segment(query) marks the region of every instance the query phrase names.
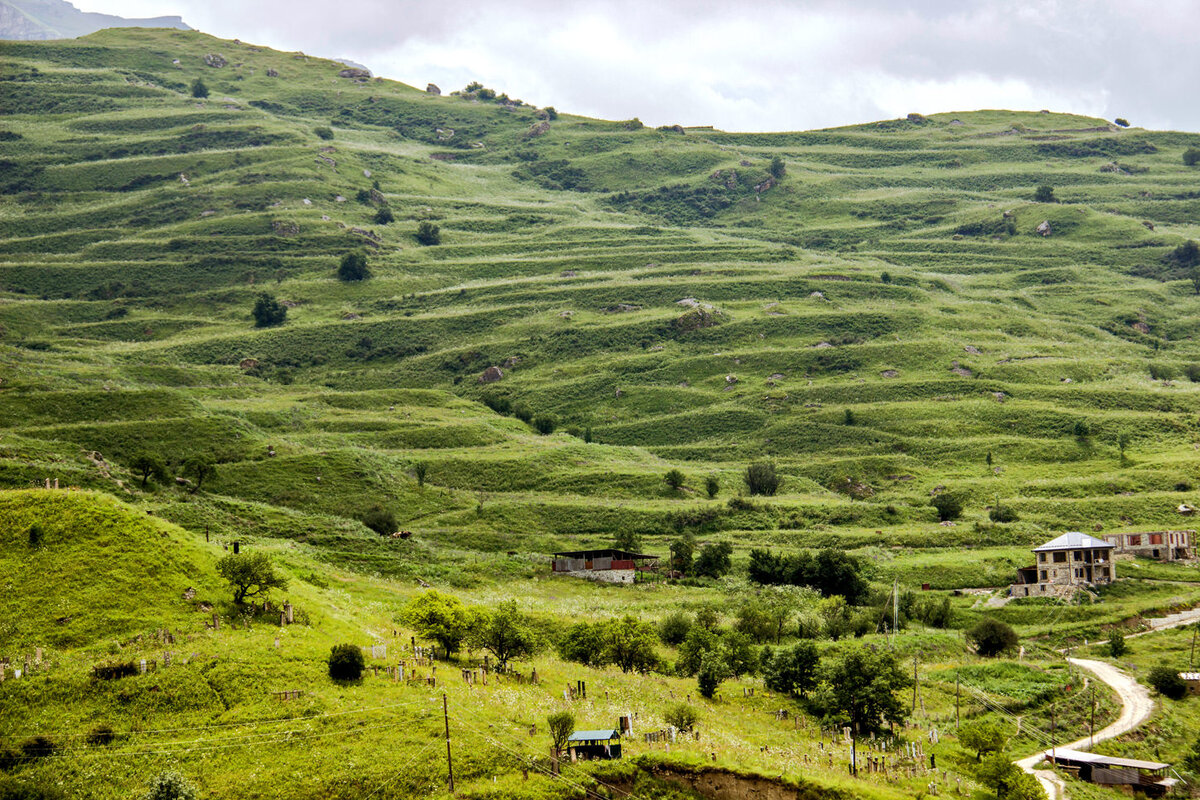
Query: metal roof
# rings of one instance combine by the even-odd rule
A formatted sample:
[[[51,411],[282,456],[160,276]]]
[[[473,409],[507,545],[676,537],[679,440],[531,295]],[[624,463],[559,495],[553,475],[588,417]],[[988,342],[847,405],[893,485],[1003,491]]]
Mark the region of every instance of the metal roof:
[[[1179,678],[1185,681],[1200,681],[1200,672],[1179,672]]]
[[[1080,532],[1067,532],[1047,543],[1034,549],[1034,552],[1040,552],[1062,550],[1089,549],[1114,549],[1115,545]]]
[[[602,549],[556,552],[552,555],[557,557],[578,558],[590,558],[612,556],[621,560],[650,560],[660,558],[656,555],[640,554],[613,548],[602,548]]]
[[[596,730],[576,731],[569,736],[568,741],[602,741],[620,737],[619,732],[613,729],[605,729],[603,730]]]
[[[1087,763],[1110,767],[1119,767],[1149,770],[1159,770],[1169,768],[1170,764],[1121,758],[1065,749],[1057,749],[1053,756],[1056,761],[1062,760],[1083,763]]]

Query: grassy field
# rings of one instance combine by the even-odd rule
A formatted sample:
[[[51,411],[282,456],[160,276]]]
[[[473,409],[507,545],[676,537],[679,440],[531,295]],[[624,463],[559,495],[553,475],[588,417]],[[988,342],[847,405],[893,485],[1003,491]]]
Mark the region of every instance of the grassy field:
[[[396,615],[423,582],[484,607],[513,597],[552,634],[572,621],[718,607],[727,626],[758,588],[744,577],[749,551],[837,548],[863,559],[874,585],[867,607],[882,608],[889,588],[952,599],[949,629],[910,625],[894,645],[930,677],[910,740],[951,724],[956,669],[979,669],[966,714],[1011,721],[995,705],[1040,726],[1056,702],[1060,727],[1084,730],[1057,647],[1107,638],[1109,629],[1200,602],[1197,568],[1119,561],[1120,584],[1082,604],[986,603],[1039,544],[1061,533],[1187,528],[1180,504],[1200,505],[1200,295],[1173,250],[1200,236],[1198,174],[1180,158],[1200,134],[1117,128],[1102,120],[1052,113],[977,110],[778,135],[664,130],[560,114],[469,93],[435,97],[394,82],[341,77],[336,63],[182,31],[122,29],[64,42],[4,43],[0,66],[0,658],[46,650],[47,669],[0,686],[0,733],[13,746],[42,730],[60,739],[61,756],[19,769],[19,777],[110,797],[131,796],[160,770],[177,767],[214,797],[406,797],[441,793],[438,694],[374,677],[345,688],[325,679],[322,662],[332,643],[389,641],[389,666],[410,642]],[[549,753],[543,725],[568,681],[590,681],[579,722],[610,726],[621,711],[638,711],[640,730],[658,729],[666,705],[695,691],[694,679],[581,668],[546,653],[535,660],[543,687],[445,685],[463,726],[461,782],[467,797],[569,796],[579,788],[519,766]],[[817,720],[779,722],[758,678],[724,684],[725,702],[703,708],[700,743],[628,745],[637,758],[697,761],[882,798],[927,792],[928,778],[847,778],[841,750],[830,767]],[[545,556],[558,549],[603,546],[628,533],[660,557],[678,537],[732,545],[733,572],[719,580],[606,588],[551,578]],[[233,540],[272,556],[292,579],[287,594],[307,623],[281,629],[232,608],[213,563]],[[1027,661],[985,668],[965,645],[961,632],[988,615],[1015,626],[1029,650]],[[172,667],[110,684],[89,680],[92,665],[117,657],[161,658],[163,629],[176,631]],[[742,474],[758,460],[774,461],[783,480],[774,497],[747,497]],[[250,311],[263,291],[288,307],[284,324],[258,329]],[[659,779],[613,771],[611,782],[640,796],[670,796]],[[973,761],[948,735],[938,758],[972,785]],[[382,538],[362,523],[375,510],[389,511],[410,539]],[[196,456],[217,466],[196,493],[174,480]],[[371,278],[338,281],[340,258],[365,250]],[[942,524],[929,499],[944,490],[962,499],[962,516]],[[166,462],[167,475],[143,484],[132,463],[147,452]],[[106,749],[85,743],[99,723],[127,736]],[[439,227],[440,245],[416,240],[421,222]],[[1017,513],[1010,523],[989,519],[997,503]],[[1056,203],[1033,201],[1039,185],[1053,186]],[[679,491],[663,482],[670,468],[685,475]],[[44,527],[44,545],[28,547],[33,524]],[[1031,753],[1039,740],[1025,735],[1012,749]],[[1193,731],[1179,722],[1169,753]],[[306,691],[284,704],[273,693]]]

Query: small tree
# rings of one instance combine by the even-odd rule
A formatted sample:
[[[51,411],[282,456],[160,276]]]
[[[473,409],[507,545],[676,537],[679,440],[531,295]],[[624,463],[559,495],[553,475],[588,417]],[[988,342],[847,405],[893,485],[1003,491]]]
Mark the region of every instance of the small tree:
[[[344,255],[341,259],[337,273],[337,279],[348,282],[367,280],[371,275],[366,254],[360,250],[355,250]]]
[[[197,77],[191,85],[190,90],[192,97],[199,99],[204,99],[208,97],[210,92],[208,88],[201,78]]]
[[[428,221],[420,221],[415,237],[418,243],[425,246],[435,246],[441,243],[440,227]]]
[[[764,669],[764,682],[768,689],[781,693],[804,697],[817,686],[820,663],[820,658],[815,644],[806,641],[798,643],[790,649],[781,649],[772,656]]]
[[[1187,683],[1180,677],[1176,669],[1165,666],[1156,666],[1149,671],[1147,678],[1149,684],[1161,695],[1173,700],[1181,700],[1186,696],[1188,689]]]
[[[614,538],[614,547],[617,549],[637,553],[641,546],[641,542],[639,534],[634,529],[625,529],[618,532]]]
[[[562,752],[575,728],[575,717],[570,711],[562,711],[547,716],[547,723],[556,756]]]
[[[1122,632],[1118,629],[1113,629],[1110,634],[1108,642],[1109,653],[1112,658],[1120,658],[1128,652],[1128,646]]]
[[[560,658],[592,667],[598,667],[609,663],[604,633],[604,624],[580,622],[571,626],[559,641],[557,648]]]
[[[683,487],[685,478],[683,472],[676,468],[673,468],[666,473],[663,480],[672,491],[677,492]]]
[[[659,637],[666,644],[672,646],[678,646],[686,639],[693,623],[691,616],[682,611],[674,611],[659,622],[658,629]]]
[[[695,574],[703,577],[720,578],[727,574],[731,568],[731,562],[732,546],[726,542],[707,544],[702,548],[694,563],[694,570]]]
[[[236,605],[242,606],[248,598],[268,594],[272,588],[287,589],[288,582],[285,577],[275,572],[272,562],[266,553],[253,553],[227,554],[216,563],[217,573],[229,583],[234,593],[233,600]]]
[[[676,571],[683,575],[691,574],[694,563],[694,553],[695,545],[693,535],[689,532],[682,537],[674,541],[670,545],[671,560],[670,562],[672,570]]]
[[[546,115],[548,120],[553,121],[558,120],[558,113],[555,108],[551,106],[543,109]]]
[[[721,683],[731,676],[729,667],[722,656],[714,651],[705,654],[702,659],[700,668],[697,674],[698,691],[704,697],[712,700]]]
[[[950,521],[956,519],[961,515],[963,507],[961,499],[950,493],[941,493],[932,498],[931,505],[936,509],[940,521]]]
[[[151,453],[141,452],[130,461],[130,466],[133,471],[141,476],[141,486],[145,488],[150,477],[154,477],[157,481],[164,481],[167,476],[167,470],[161,459]]]
[[[772,462],[758,462],[748,466],[744,476],[744,481],[748,491],[753,495],[774,496],[778,490],[781,481]]]
[[[286,319],[288,309],[277,300],[273,295],[264,292],[257,296],[252,312],[256,327],[263,328],[282,324]]]
[[[1048,185],[1041,185],[1036,190],[1034,194],[1034,201],[1040,203],[1056,203],[1057,199],[1054,194],[1054,188]]]
[[[1184,151],[1183,156],[1183,162],[1187,167],[1195,166],[1200,163],[1200,149],[1192,147]]]
[[[786,167],[784,161],[780,156],[776,155],[772,159],[768,168],[768,171],[774,179],[779,180],[785,176],[786,172]]]
[[[515,599],[501,603],[494,611],[480,611],[467,639],[472,647],[489,651],[496,657],[502,669],[513,659],[527,658],[537,653],[541,646],[528,617],[519,610]]]
[[[1120,127],[1125,128],[1129,128],[1130,124],[1127,119],[1118,117],[1113,122]]]
[[[856,425],[857,421],[856,415],[852,409],[846,408],[843,415],[843,424],[847,426],[852,426]]]
[[[963,724],[959,731],[959,741],[964,748],[975,751],[977,755],[977,761],[981,761],[984,754],[1002,752],[1007,744],[1008,738],[1003,728],[998,723],[983,720]]]
[[[328,659],[328,674],[331,679],[339,681],[354,681],[360,679],[365,667],[364,658],[361,648],[356,645],[347,643],[333,646]]]
[[[415,463],[413,469],[415,478],[419,488],[423,488],[428,474],[428,464],[422,461]]]
[[[374,221],[376,224],[385,226],[391,223],[395,220],[395,216],[389,207],[383,205],[376,213],[374,217]]]
[[[993,657],[1017,648],[1019,641],[1017,634],[1009,625],[993,618],[988,617],[984,619],[966,633],[967,642],[974,645],[978,654],[985,657]]]
[[[401,619],[418,633],[422,638],[434,640],[441,645],[448,655],[457,651],[468,635],[475,616],[455,597],[431,589],[412,599],[401,613]]]
[[[857,733],[862,734],[881,731],[884,724],[900,724],[907,716],[898,692],[912,685],[911,679],[890,651],[877,650],[855,645],[842,650],[824,664],[821,670],[823,684],[817,698],[818,704],[823,707],[827,717],[843,720]]]
[[[696,708],[686,703],[675,703],[666,709],[663,716],[664,722],[684,733],[692,731],[695,727],[699,719],[699,714]]]
[[[720,488],[720,479],[715,475],[711,475],[706,478],[705,485],[705,489],[709,499],[714,499],[718,495]]]
[[[195,494],[200,490],[204,482],[216,475],[216,466],[206,455],[196,455],[187,459],[183,465],[183,475],[192,481],[190,493]]]
[[[151,783],[147,791],[143,796],[143,800],[198,800],[199,794],[196,788],[181,775],[176,772],[165,772],[158,775]]]
[[[647,672],[659,666],[660,661],[656,651],[657,634],[653,626],[628,615],[621,619],[608,622],[605,627],[606,659],[621,668],[623,672]]]

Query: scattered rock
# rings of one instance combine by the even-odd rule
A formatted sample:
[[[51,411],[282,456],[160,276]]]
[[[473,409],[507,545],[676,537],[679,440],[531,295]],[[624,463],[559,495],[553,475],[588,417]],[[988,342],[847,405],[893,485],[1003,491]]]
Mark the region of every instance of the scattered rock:
[[[341,319],[347,321],[353,320],[357,320],[362,318],[360,314],[354,313],[346,313]]]
[[[973,375],[972,371],[964,367],[960,366],[959,362],[953,360],[950,370],[953,373],[965,377],[970,377]]]
[[[265,75],[269,78],[279,78],[279,72],[273,68],[268,68]]]
[[[991,393],[994,399],[1001,403],[1005,402],[1008,397],[1007,393],[1000,391]]]
[[[301,305],[301,302],[297,301],[289,300],[284,300],[280,302],[283,306],[290,309],[295,308]]]
[[[209,209],[211,210],[206,210],[201,212],[200,217],[207,217],[215,215],[217,211]]]
[[[567,310],[560,312],[558,316],[561,318],[569,318],[573,317],[574,311]]]
[[[1151,328],[1144,322],[1140,321],[1131,324],[1131,327],[1141,333],[1149,335],[1151,332]]]
[[[181,60],[179,59],[175,59],[171,62],[176,66],[180,66],[181,64]]]
[[[323,146],[319,148],[319,152],[324,153],[332,153],[336,152],[337,148],[333,146]]]
[[[544,120],[535,124],[522,135],[522,138],[529,139],[539,137],[548,133],[551,127],[549,121]]]
[[[981,351],[976,347],[971,345],[964,346],[964,351],[970,354],[976,355],[980,355]]]
[[[566,270],[560,273],[560,277],[565,278],[572,278],[577,277],[577,272],[574,270]]]
[[[513,368],[519,364],[521,360],[519,356],[513,356],[506,359],[503,365],[508,368]]]
[[[820,342],[813,347],[816,349],[828,349],[833,347],[833,345],[827,342]]]
[[[623,392],[620,388],[616,388],[614,393],[615,397],[619,398],[623,396]]]
[[[776,381],[784,379],[785,375],[781,373],[775,373],[769,376],[768,380]]]
[[[326,165],[332,168],[336,169],[337,163],[335,160],[327,156],[319,155],[315,158],[318,163]]]
[[[1103,524],[1101,523],[1095,523],[1093,526],[1093,530],[1096,532],[1102,531],[1103,529]]]
[[[810,298],[815,299],[826,300],[825,296],[822,292],[818,291],[813,291],[809,296]]]
[[[338,203],[343,203],[347,202],[347,200],[344,196],[338,195],[335,198],[335,202]]]
[[[1038,234],[1044,237],[1050,236],[1052,231],[1050,223],[1048,221],[1044,221],[1039,224],[1035,230]]]
[[[439,87],[433,83],[429,83],[426,88],[426,93],[432,95],[436,96],[440,96],[442,93]]]
[[[761,194],[761,193],[769,190],[775,186],[776,182],[774,178],[769,178],[764,181],[754,186],[754,191]]]
[[[881,372],[881,376],[885,378],[898,378],[901,374],[896,370],[892,369],[888,369]]]
[[[744,159],[739,162],[740,166],[745,167],[750,167],[752,166],[752,162]]]
[[[1142,221],[1142,225],[1151,231],[1155,231],[1155,226],[1153,222],[1147,221]]]
[[[606,313],[625,313],[637,311],[641,309],[640,306],[622,303],[601,309]]]
[[[386,204],[386,198],[379,190],[372,188],[370,191],[370,200],[373,204],[382,206]]]
[[[192,587],[188,587],[182,594],[182,598],[187,601],[191,601],[195,599],[196,595],[196,590]]]
[[[331,217],[327,215],[322,215],[321,217],[322,221],[327,221],[325,222],[331,221]]]
[[[382,242],[382,238],[374,232],[352,226],[349,230],[353,234],[360,236],[376,243]]]
[[[699,301],[694,298],[689,297],[677,301],[677,305],[694,308],[699,307],[700,305]]]
[[[312,201],[308,198],[304,198],[302,201],[303,205],[307,206],[311,206],[312,205]]]
[[[496,366],[490,366],[478,377],[478,382],[482,384],[488,384],[497,382],[503,379],[504,376],[502,370]]]
[[[226,60],[221,54],[206,54],[203,58],[203,63],[207,66],[213,68],[222,68],[226,66],[228,62]]]
[[[248,371],[258,367],[259,365],[259,360],[252,358],[245,358],[239,364],[239,368],[244,371]]]
[[[372,176],[372,172],[368,169],[364,169],[363,174],[365,178],[371,178]]]
[[[367,80],[372,77],[372,73],[368,69],[354,68],[348,68],[340,71],[337,75],[342,78],[356,80]]]
[[[950,121],[949,125],[955,127],[960,127],[965,124],[959,119],[955,119]]]
[[[272,231],[276,236],[287,237],[294,237],[300,235],[300,228],[299,224],[293,221],[276,220],[272,222]]]

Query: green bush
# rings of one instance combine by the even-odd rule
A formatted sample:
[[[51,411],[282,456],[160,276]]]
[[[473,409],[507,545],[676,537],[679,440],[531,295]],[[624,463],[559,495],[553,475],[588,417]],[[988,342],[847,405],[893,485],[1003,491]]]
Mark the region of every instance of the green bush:
[[[28,530],[28,543],[31,548],[40,548],[44,542],[45,536],[44,530],[39,523],[34,523]]]
[[[988,616],[967,632],[966,637],[969,644],[973,645],[980,656],[987,657],[993,657],[1014,650],[1018,647],[1019,641],[1017,634],[1009,625]]]
[[[534,417],[532,421],[532,425],[537,432],[542,435],[548,435],[553,433],[557,426],[557,419],[552,415],[545,414]]]
[[[957,519],[961,516],[963,508],[962,500],[954,494],[944,492],[935,496],[929,503],[936,509],[940,521],[949,521]]]
[[[360,250],[356,250],[345,254],[341,259],[337,273],[338,280],[349,282],[366,280],[371,276],[366,253]]]
[[[256,327],[263,328],[281,325],[286,319],[288,309],[277,300],[273,295],[264,292],[259,294],[252,311]]]
[[[1181,700],[1187,695],[1188,689],[1187,683],[1179,676],[1178,670],[1164,666],[1158,666],[1151,669],[1147,677],[1148,683],[1161,695],[1173,700]]]
[[[1200,163],[1200,149],[1192,147],[1184,151],[1183,156],[1183,163],[1187,166],[1194,166]]]
[[[1019,521],[1020,517],[1016,510],[1009,506],[998,504],[989,510],[989,517],[993,522],[1002,523],[1010,523]]]
[[[330,127],[321,126],[314,128],[314,134],[319,138],[323,140],[330,140],[334,139],[334,132]]]
[[[208,97],[210,92],[208,88],[201,78],[197,77],[190,87],[190,92],[193,98],[203,99]]]
[[[718,495],[720,488],[720,479],[715,475],[711,475],[706,478],[705,487],[709,499],[713,499]]]
[[[780,484],[780,480],[773,462],[758,462],[748,466],[744,475],[744,480],[747,490],[753,495],[774,496],[777,492]]]
[[[374,221],[376,224],[385,226],[391,223],[395,220],[395,216],[389,207],[385,206],[379,208],[374,217]]]
[[[339,681],[354,681],[360,679],[365,667],[364,658],[360,647],[353,644],[340,644],[332,647],[328,660],[328,674],[331,679]]]
[[[1120,127],[1125,128],[1129,128],[1130,124],[1127,119],[1118,117],[1113,122]]]
[[[387,536],[397,531],[398,526],[394,512],[379,505],[375,505],[362,515],[361,520],[365,526],[382,536]]]
[[[1109,655],[1114,658],[1119,658],[1126,654],[1128,650],[1128,646],[1122,632],[1118,629],[1113,629],[1108,640]]]
[[[1053,203],[1057,202],[1053,187],[1046,185],[1041,185],[1036,190],[1034,194],[1034,201],[1040,203]]]
[[[415,236],[416,241],[422,245],[427,246],[435,246],[441,244],[441,237],[440,228],[436,225],[428,221],[421,221],[418,226]]]
[[[699,714],[696,708],[687,703],[680,702],[674,704],[666,709],[663,715],[664,722],[669,725],[684,733],[692,731],[695,727],[699,720]]]
[[[173,772],[164,772],[156,777],[152,782],[148,790],[143,796],[143,800],[198,800],[199,796],[197,789],[180,774]]]
[[[666,644],[672,646],[678,646],[686,639],[693,624],[691,616],[682,611],[675,611],[663,618],[658,625],[659,638]]]
[[[663,480],[672,491],[677,492],[683,487],[685,479],[684,474],[679,469],[673,468],[666,473]]]

